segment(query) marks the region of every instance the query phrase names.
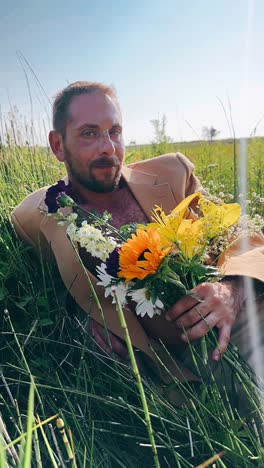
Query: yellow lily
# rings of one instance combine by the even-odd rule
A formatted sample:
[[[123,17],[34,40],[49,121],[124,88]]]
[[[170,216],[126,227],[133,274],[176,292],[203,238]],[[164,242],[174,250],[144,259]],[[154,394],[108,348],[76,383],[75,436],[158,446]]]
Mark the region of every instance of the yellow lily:
[[[164,246],[170,246],[177,241],[177,233],[185,214],[187,209],[192,201],[196,198],[201,198],[201,192],[197,192],[185,198],[176,208],[175,207],[169,215],[166,215],[163,210],[159,206],[155,207],[154,212],[152,218],[155,222],[148,225],[154,228],[158,231],[160,235]]]
[[[241,211],[239,204],[226,204],[218,205],[202,197],[201,192],[197,192],[184,199],[168,216],[157,206],[154,211],[153,218],[154,222],[149,225],[157,230],[160,235],[163,248],[176,244],[186,258],[193,258],[194,255],[201,254],[206,245],[212,239],[218,235],[225,232],[227,228],[234,224],[238,221]],[[196,198],[200,199],[198,203],[203,214],[202,217],[196,220],[188,219],[184,219],[186,211],[190,203]]]
[[[192,220],[187,219],[183,219],[178,229],[177,234],[177,239],[176,243],[178,247],[186,259],[187,258],[191,259],[196,255],[201,255],[206,243],[206,238],[203,231],[202,220],[203,219],[199,219],[193,222]]]
[[[201,198],[199,201],[199,205],[204,216],[201,218],[203,221],[203,227],[207,235],[207,239],[211,239],[220,234],[226,232],[227,228],[237,223],[241,213],[241,208],[237,203],[231,204],[227,204],[217,205],[207,199]]]

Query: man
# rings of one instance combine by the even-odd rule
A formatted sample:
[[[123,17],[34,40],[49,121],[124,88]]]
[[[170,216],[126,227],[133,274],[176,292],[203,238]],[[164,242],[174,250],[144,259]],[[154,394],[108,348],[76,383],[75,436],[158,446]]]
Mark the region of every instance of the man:
[[[65,165],[69,177],[64,180],[71,181],[74,200],[87,210],[95,210],[101,213],[106,210],[112,214],[114,226],[118,228],[122,225],[131,222],[144,222],[150,219],[151,210],[155,204],[162,206],[163,210],[168,213],[184,198],[202,187],[193,173],[193,165],[181,154],[169,154],[133,164],[128,167],[123,166],[125,149],[122,133],[122,119],[120,107],[114,89],[98,83],[78,82],[70,85],[58,94],[53,105],[53,129],[49,135],[50,146],[57,159]],[[263,241],[257,237],[252,239],[241,254],[240,246],[235,247],[230,258],[223,258],[222,263],[227,278],[222,282],[201,284],[194,289],[195,294],[201,299],[201,303],[189,296],[184,297],[161,317],[138,319],[130,309],[125,311],[126,318],[133,344],[155,361],[155,356],[150,346],[150,337],[156,339],[160,338],[173,350],[184,348],[184,340],[196,340],[208,333],[209,327],[217,327],[219,331],[218,345],[211,356],[216,362],[225,351],[230,339],[231,331],[244,299],[244,291],[237,275],[247,275],[263,281],[262,261],[264,252]],[[36,248],[40,247],[45,255],[54,255],[64,283],[78,304],[86,311],[90,310],[92,331],[98,344],[109,351],[99,312],[95,304],[90,305],[90,288],[85,275],[63,229],[59,227],[54,219],[45,217],[39,209],[44,203],[46,187],[28,196],[15,210],[12,215],[12,221],[19,236]],[[96,279],[92,272],[92,264],[84,258],[89,276],[100,298],[113,350],[122,356],[127,352],[123,343],[118,337],[124,338],[113,304],[105,298],[102,290],[96,286]],[[186,369],[184,375],[191,378]],[[240,262],[236,263],[238,253]],[[185,336],[181,330],[186,329]],[[251,257],[255,260],[252,266]]]

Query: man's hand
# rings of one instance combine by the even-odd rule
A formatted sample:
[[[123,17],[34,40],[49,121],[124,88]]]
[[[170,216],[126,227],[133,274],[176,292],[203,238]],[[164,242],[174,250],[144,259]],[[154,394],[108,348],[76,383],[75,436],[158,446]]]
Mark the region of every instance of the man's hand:
[[[109,338],[112,348],[110,349],[105,330],[103,326],[91,318],[90,324],[92,335],[99,346],[105,351],[109,354],[113,351],[121,360],[128,358],[128,352],[126,346],[122,340],[115,335],[108,331]]]
[[[218,342],[218,346],[213,352],[212,359],[217,361],[226,350],[230,340],[231,330],[241,306],[242,302],[241,288],[236,280],[227,281],[212,283],[203,283],[194,288],[192,291],[200,301],[190,296],[186,296],[180,300],[172,307],[167,312],[165,318],[172,323],[177,328],[184,328],[185,332],[182,336],[183,341],[198,339],[206,335],[210,329],[216,327],[219,329]]]

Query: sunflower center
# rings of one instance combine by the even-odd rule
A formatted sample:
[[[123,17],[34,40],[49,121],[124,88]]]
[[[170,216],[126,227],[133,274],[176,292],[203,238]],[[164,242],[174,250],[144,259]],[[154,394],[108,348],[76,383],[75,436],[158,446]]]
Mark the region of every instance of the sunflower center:
[[[150,252],[150,250],[149,249],[145,249],[140,255],[138,258],[138,262],[139,261],[145,260],[145,253]]]

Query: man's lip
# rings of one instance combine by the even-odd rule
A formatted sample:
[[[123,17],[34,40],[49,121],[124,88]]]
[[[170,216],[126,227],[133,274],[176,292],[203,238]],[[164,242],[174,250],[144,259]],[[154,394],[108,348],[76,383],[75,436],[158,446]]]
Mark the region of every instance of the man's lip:
[[[110,168],[117,167],[117,164],[112,161],[106,162],[108,161],[103,161],[105,162],[98,162],[93,164],[93,167],[96,168]]]
[[[106,164],[102,165],[93,165],[93,168],[98,169],[111,169],[116,167],[116,165],[109,165]]]

